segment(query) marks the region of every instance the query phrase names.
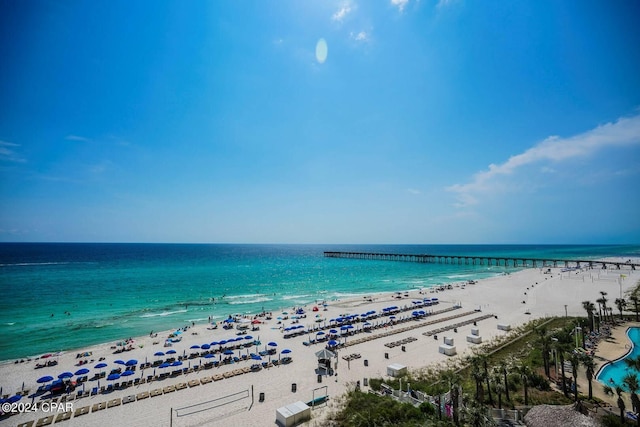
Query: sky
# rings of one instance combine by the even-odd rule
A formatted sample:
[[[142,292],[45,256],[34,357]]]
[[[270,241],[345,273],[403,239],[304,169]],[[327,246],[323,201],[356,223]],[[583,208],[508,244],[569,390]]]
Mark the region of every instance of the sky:
[[[403,0],[135,1],[69,1],[0,0],[0,241],[91,242],[501,244],[640,244],[640,67],[640,2],[630,0],[536,1]]]

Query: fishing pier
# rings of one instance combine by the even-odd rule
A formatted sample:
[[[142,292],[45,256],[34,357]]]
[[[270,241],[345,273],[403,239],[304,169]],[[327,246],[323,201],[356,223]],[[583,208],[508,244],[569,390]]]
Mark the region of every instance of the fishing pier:
[[[340,258],[385,261],[450,264],[467,265],[479,265],[527,268],[559,267],[568,268],[587,268],[614,269],[621,270],[626,269],[635,270],[640,267],[639,263],[609,261],[603,260],[580,260],[558,259],[529,258],[509,257],[483,256],[448,255],[420,254],[406,254],[359,252],[325,251],[323,256],[331,258]]]

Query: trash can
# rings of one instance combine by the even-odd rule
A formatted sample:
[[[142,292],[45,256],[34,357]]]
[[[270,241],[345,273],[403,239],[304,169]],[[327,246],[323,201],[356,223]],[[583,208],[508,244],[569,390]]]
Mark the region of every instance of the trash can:
[[[401,346],[401,350],[404,352],[406,352],[406,348],[403,344],[403,346]]]
[[[388,353],[384,353],[384,355],[385,359],[389,359],[389,354]]]
[[[260,392],[259,395],[259,402],[264,402],[265,398],[265,394],[264,392]]]
[[[291,391],[295,393],[297,390],[297,385],[296,383],[292,383],[291,386]]]
[[[364,359],[364,365],[366,368],[369,364],[368,363],[368,359]]]
[[[322,375],[318,374],[317,377],[317,381],[318,383],[322,383]]]

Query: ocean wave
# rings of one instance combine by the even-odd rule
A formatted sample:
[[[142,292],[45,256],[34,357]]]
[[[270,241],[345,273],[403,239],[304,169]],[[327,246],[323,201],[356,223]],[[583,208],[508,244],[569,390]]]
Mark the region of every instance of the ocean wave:
[[[303,299],[306,298],[313,296],[309,294],[304,294],[302,295],[286,295],[281,297],[282,300]]]
[[[179,313],[185,313],[187,312],[186,308],[185,310],[167,311],[166,311],[159,313],[150,313],[144,314],[140,316],[141,318],[156,317],[163,316],[167,316]]]
[[[64,265],[71,264],[71,262],[36,262],[32,263],[26,262],[22,262],[24,263],[16,263],[0,264],[0,267],[22,266],[37,266],[56,265]]]
[[[255,293],[257,294],[249,294],[233,295],[225,296],[224,299],[240,299],[249,298],[264,297],[268,295],[266,294],[259,294]]]
[[[261,297],[257,298],[238,301],[233,301],[227,303],[231,305],[251,304],[270,301],[273,301],[273,298],[264,297]]]
[[[15,325],[15,322],[6,322],[8,323],[3,323],[4,326],[11,326]]]

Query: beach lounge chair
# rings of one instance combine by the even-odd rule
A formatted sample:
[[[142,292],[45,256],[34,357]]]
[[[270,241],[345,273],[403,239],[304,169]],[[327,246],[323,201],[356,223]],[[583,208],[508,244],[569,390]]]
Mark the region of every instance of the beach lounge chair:
[[[149,392],[145,391],[145,392],[138,393],[136,396],[137,400],[141,400],[144,399],[149,398]]]
[[[36,427],[39,427],[47,425],[52,424],[54,417],[53,415],[45,417],[39,419],[36,423]]]
[[[74,416],[76,417],[87,414],[90,412],[90,406],[86,406],[78,408],[74,411]]]
[[[117,406],[120,406],[122,402],[122,399],[120,398],[116,398],[118,399],[114,399],[110,400],[107,404],[108,409],[109,408]]]

